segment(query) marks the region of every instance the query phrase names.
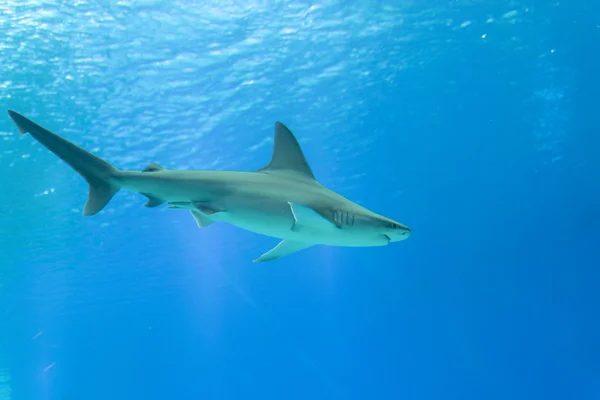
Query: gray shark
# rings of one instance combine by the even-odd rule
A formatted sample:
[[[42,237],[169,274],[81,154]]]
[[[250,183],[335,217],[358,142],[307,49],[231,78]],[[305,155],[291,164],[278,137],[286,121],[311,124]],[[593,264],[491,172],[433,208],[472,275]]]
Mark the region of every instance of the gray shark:
[[[89,194],[83,210],[83,216],[91,216],[102,210],[119,190],[123,188],[137,192],[147,197],[146,207],[156,207],[166,203],[169,208],[189,210],[199,227],[204,228],[219,220],[253,232],[281,239],[278,245],[253,261],[258,262],[273,260],[317,244],[335,246],[381,246],[406,239],[411,235],[411,230],[406,226],[371,211],[322,186],[315,178],[294,135],[282,122],[276,122],[273,153],[270,162],[263,168],[254,172],[224,171],[170,170],[152,162],[142,171],[121,170],[14,111],[8,110],[9,115],[16,124],[21,134],[29,133],[40,143],[64,161],[84,178],[89,183]]]

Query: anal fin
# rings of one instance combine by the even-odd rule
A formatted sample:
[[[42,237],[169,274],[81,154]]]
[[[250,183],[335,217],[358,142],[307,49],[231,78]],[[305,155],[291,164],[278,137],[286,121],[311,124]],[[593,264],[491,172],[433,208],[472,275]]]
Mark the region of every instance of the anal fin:
[[[254,262],[262,262],[274,260],[285,256],[304,249],[313,246],[313,244],[309,243],[294,241],[287,240],[283,240],[275,247],[254,260]]]
[[[164,203],[164,201],[151,195],[147,194],[142,194],[148,198],[148,201],[143,205],[146,207],[150,207],[150,208],[159,206]]]

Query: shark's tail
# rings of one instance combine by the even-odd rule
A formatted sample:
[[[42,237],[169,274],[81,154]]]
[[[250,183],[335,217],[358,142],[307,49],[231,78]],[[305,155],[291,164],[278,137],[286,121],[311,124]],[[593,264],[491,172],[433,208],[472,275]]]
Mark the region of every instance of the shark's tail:
[[[59,136],[14,111],[9,109],[8,113],[18,127],[21,134],[29,133],[39,142],[77,171],[89,183],[89,194],[83,212],[84,217],[96,214],[104,208],[120,188],[115,179],[119,175],[119,170],[103,160]]]

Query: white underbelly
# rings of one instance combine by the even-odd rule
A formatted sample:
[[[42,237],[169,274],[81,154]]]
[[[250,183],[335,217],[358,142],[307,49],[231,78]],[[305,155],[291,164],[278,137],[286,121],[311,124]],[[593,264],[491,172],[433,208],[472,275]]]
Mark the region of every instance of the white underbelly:
[[[237,209],[234,211],[230,210],[210,216],[212,220],[225,222],[246,230],[264,235],[282,239],[291,239],[294,233],[291,228],[294,226],[294,220],[292,214],[280,213],[260,213],[254,210],[248,209]]]
[[[252,232],[284,240],[290,240],[314,244],[320,244],[334,246],[366,247],[371,246],[383,246],[388,244],[389,240],[383,235],[374,235],[366,236],[351,230],[340,229],[333,225],[325,229],[321,226],[314,228],[303,226],[301,230],[294,230],[295,221],[292,214],[285,207],[279,212],[261,213],[251,209],[241,209],[215,214],[210,218],[216,221],[222,221]]]

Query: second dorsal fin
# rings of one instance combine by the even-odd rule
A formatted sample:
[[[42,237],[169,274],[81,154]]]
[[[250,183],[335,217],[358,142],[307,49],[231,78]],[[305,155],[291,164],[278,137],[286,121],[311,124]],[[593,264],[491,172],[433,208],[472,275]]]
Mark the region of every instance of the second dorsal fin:
[[[148,165],[142,172],[154,172],[164,170],[165,168],[158,164],[153,162],[150,162]]]
[[[304,156],[299,144],[291,131],[282,123],[278,121],[275,125],[275,134],[273,151],[271,160],[267,166],[259,170],[259,172],[271,173],[274,172],[289,172],[305,178],[315,179],[310,167]]]

